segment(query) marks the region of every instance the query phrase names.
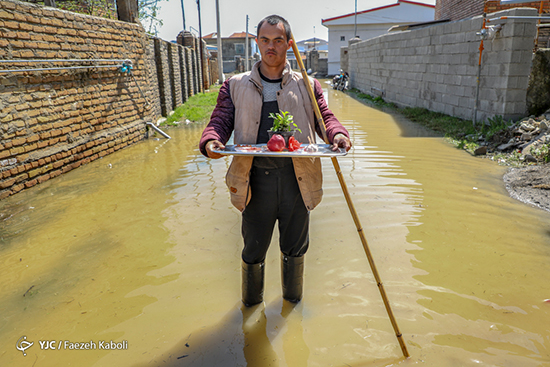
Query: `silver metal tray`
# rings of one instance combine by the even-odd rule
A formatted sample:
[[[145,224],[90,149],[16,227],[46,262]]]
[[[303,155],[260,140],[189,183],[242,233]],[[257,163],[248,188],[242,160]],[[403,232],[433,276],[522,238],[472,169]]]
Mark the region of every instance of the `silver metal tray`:
[[[249,156],[259,156],[282,157],[338,157],[347,155],[347,151],[343,148],[339,148],[336,152],[331,150],[331,145],[327,144],[312,144],[317,148],[317,152],[309,152],[304,149],[310,144],[302,144],[299,149],[291,152],[285,148],[283,151],[278,152],[270,151],[265,144],[240,144],[238,145],[226,145],[224,150],[212,150],[215,152],[224,155]]]

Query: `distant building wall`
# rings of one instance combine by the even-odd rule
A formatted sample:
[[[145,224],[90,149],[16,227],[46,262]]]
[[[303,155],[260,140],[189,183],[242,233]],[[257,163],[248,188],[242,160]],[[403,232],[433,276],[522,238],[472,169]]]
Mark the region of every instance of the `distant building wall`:
[[[227,37],[222,39],[222,53],[224,73],[230,73],[236,70],[235,60],[238,58],[245,59],[246,43],[246,38],[231,38]],[[257,49],[254,37],[249,37],[249,58],[252,58]],[[205,38],[204,40],[208,45],[217,46],[217,39],[215,38]],[[253,65],[254,61],[250,60],[250,65]]]
[[[438,20],[448,19],[453,21],[470,18],[481,15],[485,12],[490,13],[517,8],[533,8],[546,14],[550,13],[550,0],[535,1],[529,2],[521,2],[508,4],[495,0],[483,1],[485,0],[436,0],[435,13],[435,19]],[[542,27],[538,29],[538,37],[534,48],[545,48],[550,47],[550,27]],[[546,20],[542,23],[548,23]]]
[[[368,10],[360,11],[357,14],[357,22],[355,22],[355,13],[353,13],[322,20],[322,24],[328,28],[328,74],[333,75],[338,74],[340,67],[340,48],[347,46],[349,41],[357,36],[364,41],[387,33],[390,28],[394,26],[412,23],[434,21],[434,6],[417,2],[404,0],[399,0],[395,3]],[[357,30],[354,24],[357,23]]]
[[[351,45],[349,49],[349,68],[351,86],[366,93],[375,94],[382,90],[385,100],[403,106],[421,107],[459,117],[471,119],[474,107],[480,40],[476,34],[482,27],[482,18],[478,16],[472,19],[440,24],[420,29],[393,33]],[[536,29],[535,19],[508,19],[494,40],[485,39],[482,61],[478,110],[478,120],[500,115],[507,119],[520,117],[526,115],[526,93],[531,67],[532,51]],[[490,16],[505,16],[536,15],[536,9],[521,8],[495,13]]]
[[[445,19],[452,20],[459,20],[473,17],[482,14],[484,10],[485,0],[470,0],[466,1],[462,0],[436,0],[435,11],[435,20],[441,20]]]

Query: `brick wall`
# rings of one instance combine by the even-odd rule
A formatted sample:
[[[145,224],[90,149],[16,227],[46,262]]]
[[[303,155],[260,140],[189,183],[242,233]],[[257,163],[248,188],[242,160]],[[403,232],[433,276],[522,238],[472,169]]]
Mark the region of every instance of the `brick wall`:
[[[147,36],[142,27],[136,24],[72,13],[67,11],[14,1],[0,0],[0,61],[89,59],[132,60],[134,78],[115,67],[122,62],[94,62],[98,65],[116,65],[112,67],[33,71],[0,73],[0,199],[4,198],[137,142],[146,136],[146,122],[154,122],[159,117],[166,114],[193,92],[182,88],[189,79],[196,80],[200,77],[195,73],[187,74],[182,84],[179,54],[191,56],[180,46]],[[95,65],[92,61],[64,62],[41,61],[40,63],[0,63],[0,70],[28,69]],[[187,57],[180,61],[185,64],[189,62]]]
[[[479,54],[480,38],[475,34],[481,29],[482,17],[476,17],[471,19],[441,24],[420,29],[388,34],[349,46],[349,67],[351,86],[373,95],[382,89],[385,100],[404,106],[421,107],[459,117],[471,119],[474,106]],[[485,40],[482,62],[477,120],[500,115],[507,119],[521,117],[526,114],[526,91],[529,78],[533,44],[536,30],[535,20],[508,19],[499,35],[493,40]],[[492,16],[536,15],[536,9],[521,8],[497,13]]]
[[[499,1],[493,0],[488,1],[480,0],[471,0],[467,1],[461,0],[436,0],[435,15],[435,20],[448,19],[454,21],[469,18],[483,14],[484,12],[489,13],[517,8],[534,8],[543,13],[550,13],[550,0],[535,1],[522,3],[510,4],[504,4]],[[545,48],[550,47],[550,28],[542,26],[539,30],[535,49],[540,48]],[[548,21],[542,21],[542,23],[548,23]]]
[[[162,110],[160,94],[159,79],[156,63],[155,48],[155,38],[151,37],[148,37],[145,52],[145,70],[147,74],[148,88],[142,91],[146,94],[147,100],[151,105],[151,114],[156,117],[158,116],[162,116]]]
[[[436,0],[435,11],[435,20],[449,19],[450,20],[459,20],[469,18],[483,14],[483,12],[492,13],[499,11],[508,10],[514,8],[521,8],[525,7],[530,8],[540,9],[541,3],[543,7],[543,13],[547,13],[550,12],[550,0],[546,0],[512,4],[504,4],[499,1],[471,0]]]
[[[486,0],[436,0],[435,11],[435,20],[439,20],[448,19],[454,21],[469,18],[483,14],[485,1]]]

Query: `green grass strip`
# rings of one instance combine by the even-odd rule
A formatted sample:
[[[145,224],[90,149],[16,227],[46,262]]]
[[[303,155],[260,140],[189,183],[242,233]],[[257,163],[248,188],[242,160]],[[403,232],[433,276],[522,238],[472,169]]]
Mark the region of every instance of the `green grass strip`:
[[[183,104],[176,108],[172,115],[170,115],[160,126],[177,126],[179,122],[185,121],[187,119],[193,122],[205,122],[209,120],[216,104],[219,91],[219,87],[212,87],[208,92],[196,94],[191,97]]]

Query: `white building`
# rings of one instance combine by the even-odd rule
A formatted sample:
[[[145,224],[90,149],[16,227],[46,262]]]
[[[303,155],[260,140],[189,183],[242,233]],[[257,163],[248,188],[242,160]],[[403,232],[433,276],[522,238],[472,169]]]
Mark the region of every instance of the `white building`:
[[[435,12],[435,6],[427,4],[405,0],[398,0],[398,2],[384,6],[363,11],[357,12],[357,34],[363,41],[387,33],[390,28],[394,26],[434,21]],[[331,18],[322,20],[322,24],[328,28],[329,47],[328,50],[328,74],[333,75],[338,73],[340,69],[340,48],[344,46],[348,46],[348,41],[355,37],[355,13],[351,13]]]

